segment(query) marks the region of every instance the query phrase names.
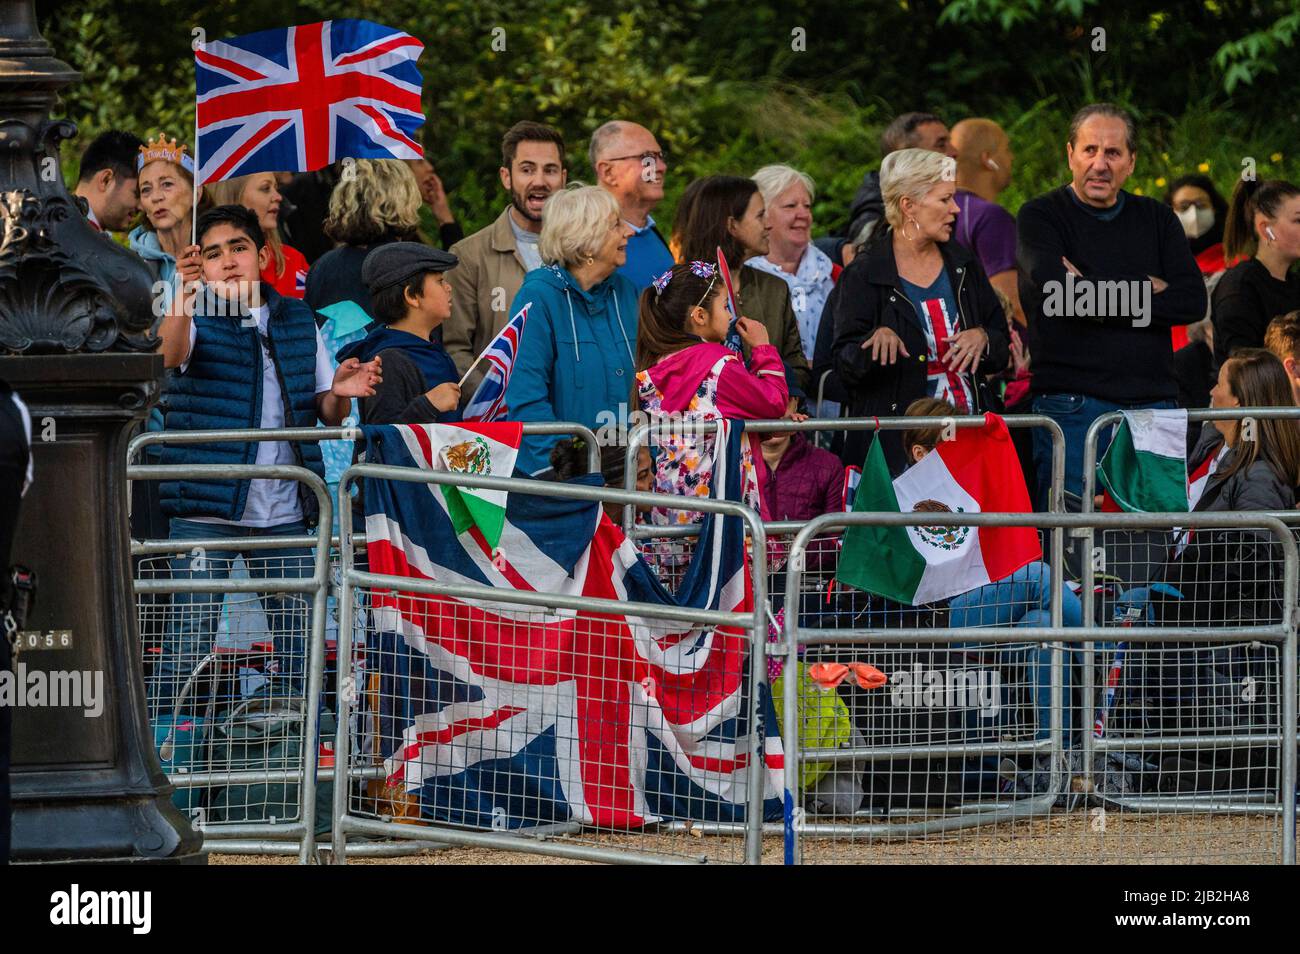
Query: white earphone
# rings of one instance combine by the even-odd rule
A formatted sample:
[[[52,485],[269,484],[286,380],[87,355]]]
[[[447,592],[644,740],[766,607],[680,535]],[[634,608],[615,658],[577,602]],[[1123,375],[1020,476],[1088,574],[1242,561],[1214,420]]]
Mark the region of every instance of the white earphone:
[[[1265,231],[1268,238],[1272,241],[1276,241],[1276,238],[1271,226],[1266,226]]]
[[[991,158],[986,161],[986,165],[991,169],[998,172],[1000,168],[994,159]]]

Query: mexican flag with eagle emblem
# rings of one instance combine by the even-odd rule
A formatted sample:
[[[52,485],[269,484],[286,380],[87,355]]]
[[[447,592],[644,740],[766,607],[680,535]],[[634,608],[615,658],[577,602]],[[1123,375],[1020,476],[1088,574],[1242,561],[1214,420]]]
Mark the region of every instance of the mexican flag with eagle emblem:
[[[1032,527],[982,527],[937,525],[913,527],[855,526],[847,528],[835,581],[909,605],[921,605],[949,598],[1003,578],[1042,556],[1038,532]],[[983,427],[955,429],[953,440],[940,440],[933,451],[892,481],[877,434],[868,452],[851,512],[1030,513],[1028,490],[1005,422],[996,415],[986,413]]]
[[[403,443],[411,459],[426,468],[478,476],[512,477],[522,437],[522,422],[504,423],[417,424],[392,428],[391,433]],[[498,546],[505,520],[507,495],[505,491],[447,485],[434,485],[444,504],[456,535],[472,530],[480,535],[489,553]]]

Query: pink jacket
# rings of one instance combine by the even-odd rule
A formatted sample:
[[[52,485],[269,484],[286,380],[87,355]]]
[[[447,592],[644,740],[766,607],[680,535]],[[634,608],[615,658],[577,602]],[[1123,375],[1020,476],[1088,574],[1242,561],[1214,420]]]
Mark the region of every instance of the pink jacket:
[[[785,413],[789,395],[783,366],[778,350],[770,344],[753,349],[750,371],[739,360],[727,362],[719,377],[716,396],[717,411],[727,419],[756,419],[781,418]],[[718,360],[732,354],[723,344],[702,342],[660,360],[648,370],[650,379],[663,396],[663,410],[670,413],[687,411],[702,383]]]

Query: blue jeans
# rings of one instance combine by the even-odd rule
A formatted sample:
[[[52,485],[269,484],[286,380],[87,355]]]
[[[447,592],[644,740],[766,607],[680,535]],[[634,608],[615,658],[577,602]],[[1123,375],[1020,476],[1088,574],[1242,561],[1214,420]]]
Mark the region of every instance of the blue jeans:
[[[1042,561],[1035,561],[1003,579],[957,596],[950,601],[950,625],[954,628],[1019,626],[1034,627],[1050,627],[1050,567]],[[1003,649],[998,653],[1003,664],[1026,668],[1033,688],[1037,727],[1035,739],[1048,739],[1050,722],[1051,648],[1037,644],[1029,649]],[[1067,588],[1063,588],[1062,623],[1066,628],[1082,626],[1082,609],[1079,597]],[[1070,658],[1067,652],[1063,665],[1064,698],[1063,729],[1068,741],[1070,726],[1070,693],[1072,684]]]
[[[308,531],[302,520],[269,528],[254,528],[173,518],[170,525],[170,540],[231,539],[231,548],[184,554],[169,561],[173,580],[221,580],[228,579],[237,556],[244,555],[251,578],[298,578],[312,575],[313,550],[299,547],[271,550],[256,550],[240,547],[236,541],[254,537],[307,535]],[[172,595],[163,645],[148,686],[150,717],[170,716],[182,686],[213,647],[222,609],[222,594],[177,592]],[[264,594],[260,600],[268,623],[276,668],[272,681],[276,695],[303,696],[309,611],[305,594]],[[184,714],[193,714],[205,699],[209,682],[205,675],[199,678],[187,697]]]
[[[1065,441],[1065,464],[1064,485],[1066,491],[1078,497],[1082,495],[1085,439],[1090,425],[1104,413],[1121,410],[1174,408],[1175,401],[1165,401],[1137,404],[1119,404],[1080,394],[1052,394],[1038,396],[1033,399],[1033,413],[1049,417],[1061,427]],[[1040,510],[1047,510],[1051,477],[1051,438],[1043,428],[1034,428],[1033,433],[1033,454],[1038,483],[1036,502]],[[1098,434],[1097,461],[1103,456],[1111,438],[1111,430]]]

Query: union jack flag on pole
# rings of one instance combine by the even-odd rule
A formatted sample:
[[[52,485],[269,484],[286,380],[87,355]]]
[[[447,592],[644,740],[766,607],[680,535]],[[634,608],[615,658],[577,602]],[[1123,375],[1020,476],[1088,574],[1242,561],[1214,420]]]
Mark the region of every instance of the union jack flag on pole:
[[[424,154],[414,135],[424,120],[421,102],[422,78],[416,63],[424,44],[407,33],[364,20],[343,19],[262,31],[203,44],[196,51],[198,181],[209,182],[257,172],[280,171],[305,172],[320,169],[343,157],[417,159]]]
[[[506,390],[518,352],[529,310],[532,303],[528,301],[520,310],[503,328],[474,363],[486,360],[490,367],[465,409],[462,419],[467,422],[491,422],[504,418],[509,411],[504,401]]]

